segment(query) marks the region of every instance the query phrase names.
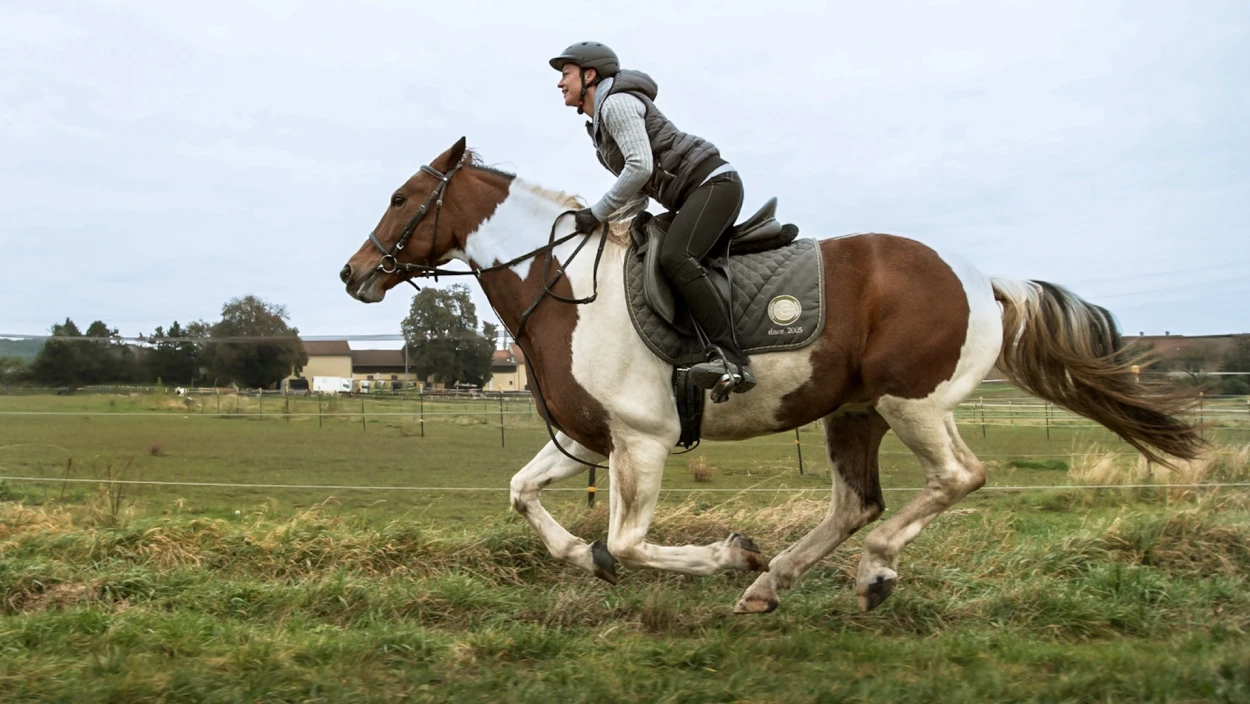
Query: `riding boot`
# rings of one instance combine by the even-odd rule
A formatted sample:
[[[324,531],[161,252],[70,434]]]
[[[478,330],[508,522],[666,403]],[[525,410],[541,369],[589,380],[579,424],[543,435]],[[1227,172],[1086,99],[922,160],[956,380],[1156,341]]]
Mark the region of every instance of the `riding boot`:
[[[707,361],[691,366],[691,380],[699,387],[710,390],[713,402],[718,403],[728,400],[730,392],[744,393],[754,387],[755,379],[749,367],[749,359],[740,349],[734,337],[728,306],[709,277],[706,269],[696,260],[692,258],[683,262],[673,278],[678,292],[690,311],[695,322],[709,341]]]

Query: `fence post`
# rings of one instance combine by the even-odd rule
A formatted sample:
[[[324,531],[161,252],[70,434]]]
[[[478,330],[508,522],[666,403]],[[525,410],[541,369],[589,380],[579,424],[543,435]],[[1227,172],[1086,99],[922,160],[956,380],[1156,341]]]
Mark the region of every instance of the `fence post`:
[[[424,438],[425,437],[424,414],[424,399],[423,390],[419,390],[419,403],[420,411],[419,409],[420,416],[419,420],[420,430],[420,436]]]
[[[799,428],[795,428],[795,442],[798,458],[798,464],[800,476],[804,476],[804,468],[800,437]]]
[[[285,418],[288,425],[290,424],[290,408],[289,397],[284,393]]]
[[[1204,421],[1204,392],[1199,392],[1199,408],[1200,420],[1199,425],[1200,433],[1200,437],[1205,437],[1205,431],[1203,427]]]
[[[1047,440],[1051,440],[1050,427],[1050,404],[1048,401],[1045,405],[1045,412],[1046,436]]]
[[[319,428],[323,427],[322,404],[322,399],[320,395],[318,397],[318,412]]]
[[[363,396],[361,399],[361,414],[362,428],[362,432],[367,432],[365,412],[365,399]]]
[[[220,417],[221,412],[220,395],[219,391],[215,390],[216,395],[216,399],[217,413]]]
[[[506,447],[504,420],[504,403],[502,391],[499,396],[499,410],[501,441],[501,447]]]
[[[987,437],[986,433],[986,429],[984,407],[984,402],[983,397],[979,397],[979,403],[981,420],[983,435],[983,439]]]

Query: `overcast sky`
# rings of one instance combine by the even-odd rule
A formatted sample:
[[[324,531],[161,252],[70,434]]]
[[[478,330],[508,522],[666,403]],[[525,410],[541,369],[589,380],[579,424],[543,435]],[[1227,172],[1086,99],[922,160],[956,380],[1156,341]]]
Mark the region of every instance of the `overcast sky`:
[[[5,0],[0,16],[0,333],[41,333],[69,315],[82,327],[99,318],[130,336],[176,320],[216,319],[226,299],[250,293],[287,306],[293,325],[312,335],[397,333],[410,293],[368,306],[348,298],[336,274],[379,217],[393,188],[462,135],[489,161],[542,184],[596,199],[610,183],[574,111],[563,106],[548,58],[576,40],[597,39],[615,47],[625,66],[648,71],[660,84],[658,103],[680,128],[711,139],[744,175],[747,213],[775,194],[783,216],[812,238],[878,230],[912,236],[959,252],[987,273],[1060,282],[1115,312],[1127,334],[1250,332],[1250,4],[1246,0],[1046,2],[584,2],[83,2]],[[480,318],[491,316],[475,286]]]

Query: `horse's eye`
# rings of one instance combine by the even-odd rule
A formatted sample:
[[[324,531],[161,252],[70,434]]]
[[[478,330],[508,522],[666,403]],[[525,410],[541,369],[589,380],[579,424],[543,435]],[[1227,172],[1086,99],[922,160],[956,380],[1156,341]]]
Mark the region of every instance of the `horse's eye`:
[[[392,206],[397,207],[402,206],[406,199],[405,195],[401,193],[397,193],[392,196],[391,202]]]

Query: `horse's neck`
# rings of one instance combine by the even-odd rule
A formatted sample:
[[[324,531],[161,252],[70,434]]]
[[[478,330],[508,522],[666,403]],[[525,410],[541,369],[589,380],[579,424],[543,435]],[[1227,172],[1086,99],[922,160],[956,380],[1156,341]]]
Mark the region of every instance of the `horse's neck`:
[[[496,206],[495,211],[467,238],[464,250],[456,256],[472,266],[482,269],[508,262],[546,246],[553,234],[557,239],[573,233],[574,224],[571,216],[563,218],[557,223],[557,218],[569,208],[537,193],[534,186],[516,178],[510,185],[506,198]],[[527,278],[533,259],[526,259],[509,268],[523,280]]]
[[[538,192],[532,184],[516,179],[510,186],[508,195],[474,233],[467,237],[463,252],[456,253],[457,257],[480,269],[504,264],[547,246],[553,237],[558,240],[573,233],[574,221],[572,216],[559,217],[570,207]],[[491,272],[480,277],[484,292],[514,336],[524,311],[544,292],[544,275],[550,280],[557,271],[556,264],[567,265],[563,277],[577,297],[587,296],[593,285],[594,261],[601,234],[586,237],[573,237],[552,250],[554,262],[546,268],[547,257],[545,253],[522,260],[502,271]],[[555,301],[550,301],[541,305],[568,305]],[[570,263],[580,244],[582,249]],[[601,270],[598,279],[602,282],[604,274]]]

